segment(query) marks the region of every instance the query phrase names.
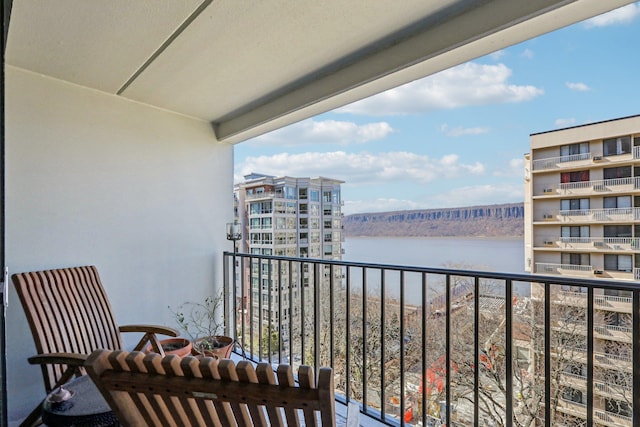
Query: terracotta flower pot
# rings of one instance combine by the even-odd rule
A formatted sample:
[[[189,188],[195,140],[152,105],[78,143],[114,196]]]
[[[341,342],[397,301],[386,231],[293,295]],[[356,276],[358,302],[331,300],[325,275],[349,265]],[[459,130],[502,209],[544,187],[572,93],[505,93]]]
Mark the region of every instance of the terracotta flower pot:
[[[199,356],[205,356],[216,357],[222,359],[228,359],[230,356],[233,349],[234,341],[231,337],[225,336],[215,336],[215,347],[210,349],[203,349],[201,343],[202,339],[197,340],[191,351],[192,355]]]
[[[160,344],[164,351],[166,355],[174,354],[178,356],[183,357],[190,355],[192,350],[192,345],[191,341],[185,338],[176,337],[178,338],[171,338],[160,340]],[[148,345],[146,349],[147,353],[153,352],[152,346]]]

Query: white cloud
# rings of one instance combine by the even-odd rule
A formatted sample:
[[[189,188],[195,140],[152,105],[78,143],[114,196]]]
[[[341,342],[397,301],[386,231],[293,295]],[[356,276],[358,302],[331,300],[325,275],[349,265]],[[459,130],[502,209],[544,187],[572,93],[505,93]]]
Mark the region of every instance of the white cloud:
[[[423,203],[417,202],[413,200],[391,199],[385,198],[375,198],[377,199],[357,200],[346,200],[342,210],[345,215],[357,213],[380,212],[402,210],[427,209]]]
[[[496,61],[506,55],[506,50],[502,49],[489,54],[489,57]]]
[[[567,82],[566,85],[570,90],[579,91],[587,91],[591,90],[589,86],[584,83],[580,82]]]
[[[434,195],[430,197],[430,206],[427,208],[454,207],[480,205],[520,202],[524,200],[524,185],[503,184],[505,185],[485,185],[469,186],[456,188],[444,193]]]
[[[583,25],[587,28],[594,28],[620,24],[627,24],[633,21],[636,17],[640,15],[640,4],[634,3],[595,17],[585,21]]]
[[[487,205],[505,203],[516,203],[524,201],[524,185],[517,185],[505,184],[503,185],[486,185],[470,186],[455,188],[449,191],[437,194],[431,194],[427,197],[415,200],[408,200],[388,198],[381,198],[358,200],[346,200],[343,212],[348,215],[356,213],[375,212],[382,212],[398,210],[430,209],[451,208],[478,205]]]
[[[391,125],[386,122],[378,122],[361,125],[352,122],[331,120],[317,121],[310,118],[253,139],[246,143],[256,143],[277,146],[298,146],[311,143],[330,143],[346,145],[354,143],[359,144],[371,141],[383,139],[394,131]]]
[[[524,158],[515,158],[511,159],[505,167],[498,170],[494,171],[493,175],[501,177],[524,177]]]
[[[455,137],[470,135],[475,135],[487,133],[490,131],[490,127],[478,127],[464,128],[460,126],[454,128],[450,128],[446,123],[441,126],[441,130],[446,136]]]
[[[354,185],[408,181],[410,182],[425,183],[440,179],[449,179],[464,176],[469,174],[478,175],[484,174],[485,166],[479,162],[468,164],[462,163],[457,155],[453,154],[444,156],[439,159],[408,152],[390,152],[373,154],[369,153],[348,153],[340,151],[326,153],[316,152],[297,154],[283,153],[271,156],[247,157],[244,162],[236,165],[236,182],[242,181],[244,176],[253,172],[279,176],[283,175],[309,177],[322,176],[344,180],[348,185]]]
[[[509,84],[508,81],[513,71],[503,64],[485,65],[470,62],[387,91],[336,110],[337,112],[377,116],[386,115],[415,114],[430,111],[491,104],[525,102],[544,94],[543,90],[534,86]]]
[[[521,53],[521,57],[528,59],[532,59],[534,56],[534,52],[531,50],[527,48]]]
[[[555,120],[555,125],[559,127],[568,127],[573,125],[577,122],[575,118],[559,118]]]

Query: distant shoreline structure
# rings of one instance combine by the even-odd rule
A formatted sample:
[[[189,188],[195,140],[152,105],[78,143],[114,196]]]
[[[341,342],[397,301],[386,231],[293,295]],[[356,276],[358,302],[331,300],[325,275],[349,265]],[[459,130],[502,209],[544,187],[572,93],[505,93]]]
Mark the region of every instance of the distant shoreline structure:
[[[516,237],[522,237],[524,233],[524,203],[514,203],[451,208],[364,213],[350,214],[343,219],[344,233],[347,237]]]

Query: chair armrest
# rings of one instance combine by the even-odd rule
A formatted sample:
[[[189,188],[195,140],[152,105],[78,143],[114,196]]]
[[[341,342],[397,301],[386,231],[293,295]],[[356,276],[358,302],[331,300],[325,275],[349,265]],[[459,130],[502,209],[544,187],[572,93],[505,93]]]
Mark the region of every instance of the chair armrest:
[[[36,364],[40,365],[49,364],[62,364],[71,366],[75,366],[82,367],[88,355],[73,353],[46,353],[33,356],[28,358],[28,362],[31,364]]]
[[[156,335],[157,334],[165,335],[174,337],[178,336],[178,331],[172,328],[154,325],[125,325],[118,328],[122,332],[141,332],[145,334],[139,341],[137,345],[135,346],[134,351],[144,351],[147,344],[151,345],[151,350],[164,356],[164,352]]]
[[[74,353],[46,353],[30,357],[27,359],[30,364],[49,365],[66,365],[66,369],[64,370],[51,389],[46,390],[48,393],[60,386],[65,384],[74,377],[78,377],[84,374],[84,364],[88,356],[89,355]],[[34,416],[32,412],[29,417]]]
[[[124,325],[119,327],[119,332],[139,332],[153,334],[158,334],[165,335],[173,337],[177,337],[179,333],[176,329],[168,327],[156,325]]]

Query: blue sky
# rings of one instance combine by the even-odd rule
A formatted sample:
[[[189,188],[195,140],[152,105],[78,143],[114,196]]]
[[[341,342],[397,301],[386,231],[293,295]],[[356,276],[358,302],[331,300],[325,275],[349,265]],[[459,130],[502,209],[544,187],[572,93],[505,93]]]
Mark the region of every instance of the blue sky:
[[[536,38],[417,81],[253,139],[235,146],[235,179],[238,183],[249,172],[306,177],[322,176],[344,180],[342,195],[346,214],[395,210],[440,208],[515,202],[524,201],[523,155],[529,151],[529,134],[631,115],[640,114],[640,1],[604,15]]]

